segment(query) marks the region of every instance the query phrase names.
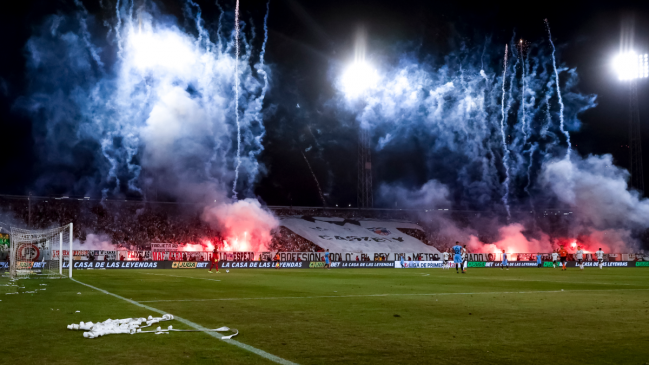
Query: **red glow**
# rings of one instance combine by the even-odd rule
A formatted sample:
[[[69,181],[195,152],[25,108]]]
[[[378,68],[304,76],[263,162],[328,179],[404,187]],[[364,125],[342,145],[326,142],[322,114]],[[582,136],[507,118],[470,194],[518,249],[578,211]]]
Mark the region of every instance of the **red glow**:
[[[515,223],[499,228],[499,240],[492,243],[486,243],[480,242],[476,236],[471,236],[467,245],[470,252],[475,253],[490,253],[501,254],[503,249],[508,253],[528,253],[532,254],[541,253],[548,253],[556,251],[562,244],[566,250],[572,253],[576,252],[578,246],[586,252],[594,252],[601,248],[603,250],[608,253],[625,252],[629,251],[627,243],[633,240],[627,231],[623,230],[611,230],[599,231],[592,229],[585,234],[581,234],[577,236],[569,237],[555,238],[551,239],[548,235],[542,233],[538,234],[533,237],[525,236],[524,227],[520,224]]]
[[[203,212],[202,219],[208,222],[212,226],[220,231],[224,238],[223,251],[264,251],[267,243],[271,241],[271,231],[277,227],[279,223],[272,213],[263,209],[258,201],[253,199],[244,199],[231,204],[222,204],[207,208]]]

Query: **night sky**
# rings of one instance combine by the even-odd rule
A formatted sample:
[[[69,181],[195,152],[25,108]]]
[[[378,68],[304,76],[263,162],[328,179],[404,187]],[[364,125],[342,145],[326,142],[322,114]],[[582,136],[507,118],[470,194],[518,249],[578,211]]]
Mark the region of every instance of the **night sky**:
[[[266,128],[265,150],[260,158],[267,170],[256,185],[255,194],[268,205],[321,205],[315,184],[301,153],[310,146],[316,149],[308,157],[330,205],[356,204],[356,130],[339,120],[349,117],[333,113],[322,105],[335,93],[328,74],[336,64],[343,64],[352,58],[354,46],[354,34],[359,27],[366,29],[368,36],[368,53],[389,53],[391,49],[402,47],[433,55],[443,55],[455,49],[463,42],[472,46],[480,45],[490,35],[492,44],[506,45],[513,36],[535,42],[546,38],[543,20],[547,18],[551,25],[559,62],[576,69],[580,76],[579,91],[584,94],[596,94],[598,106],[582,114],[582,129],[571,133],[574,148],[583,156],[590,154],[612,154],[617,165],[626,168],[628,164],[628,93],[626,85],[618,81],[610,66],[612,57],[619,49],[622,24],[634,18],[635,30],[635,49],[640,52],[649,52],[649,3],[575,1],[522,3],[515,5],[511,2],[481,2],[379,1],[330,0],[324,1],[272,0],[270,5],[269,36],[266,60],[273,72],[270,90],[264,105],[276,108],[272,116],[264,121]],[[53,195],[69,193],[60,187],[52,189],[34,187],[40,171],[32,120],[14,106],[28,88],[25,70],[25,45],[34,30],[50,14],[71,12],[74,8],[72,1],[16,1],[0,13],[3,52],[0,58],[0,122],[2,134],[0,162],[4,177],[0,181],[0,194],[21,194]],[[374,182],[406,181],[413,186],[421,185],[428,178],[418,173],[422,155],[394,153],[388,156],[375,153]],[[640,113],[644,144],[645,178],[649,176],[649,79],[639,82]],[[265,1],[241,0],[242,21],[253,19],[259,31],[265,11]],[[207,27],[214,27],[219,13],[213,2],[195,1],[201,6]],[[162,1],[163,12],[182,18],[181,2]],[[106,14],[97,1],[82,1],[89,12],[100,19]],[[220,1],[227,12],[233,10],[234,1]]]

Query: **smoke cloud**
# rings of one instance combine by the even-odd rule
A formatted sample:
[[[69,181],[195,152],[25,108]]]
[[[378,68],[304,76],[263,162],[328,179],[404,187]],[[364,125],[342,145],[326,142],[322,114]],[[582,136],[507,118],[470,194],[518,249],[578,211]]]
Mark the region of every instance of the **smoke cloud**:
[[[422,157],[414,161],[374,158],[376,170],[400,168],[393,164],[417,163],[416,170],[381,186],[377,200],[392,208],[397,201],[399,206],[435,210],[449,208],[466,212],[463,217],[421,215],[421,221],[430,221],[435,235],[449,243],[459,240],[467,243],[473,251],[492,252],[495,248],[521,252],[548,252],[562,244],[570,245],[575,242],[596,250],[601,245],[611,250],[629,251],[639,248],[638,234],[649,228],[649,202],[627,186],[628,172],[614,165],[610,155],[581,157],[574,150],[570,155],[570,132],[580,129],[580,114],[596,106],[596,96],[578,93],[578,72],[561,65],[553,44],[546,41],[520,43],[512,41],[508,46],[507,62],[503,61],[502,46],[462,46],[460,50],[442,57],[418,56],[403,51],[397,59],[377,54],[368,62],[376,69],[380,79],[360,95],[346,95],[342,77],[334,76],[333,82],[339,90],[331,105],[351,113],[358,127],[370,129],[376,156],[406,156],[403,151],[420,153]],[[562,209],[551,218],[546,209]],[[381,165],[381,161],[391,161],[391,166]],[[343,75],[342,70],[331,75]]]
[[[111,12],[116,19],[105,19],[106,29],[76,1],[77,9],[72,15],[57,14],[48,18],[29,40],[26,47],[29,94],[19,100],[17,107],[27,113],[34,122],[40,165],[36,189],[44,193],[63,193],[82,196],[164,198],[214,207],[215,214],[205,214],[204,219],[223,230],[226,237],[235,237],[241,233],[221,212],[232,212],[259,246],[269,240],[269,233],[260,231],[274,227],[272,216],[251,200],[233,201],[232,196],[250,197],[261,168],[257,160],[265,133],[262,106],[270,71],[261,58],[253,57],[252,40],[256,33],[243,21],[239,22],[240,36],[235,38],[234,32],[227,33],[226,25],[234,22],[233,12],[222,12],[216,34],[211,34],[203,25],[200,7],[189,0],[184,10],[186,28],[176,19],[160,11],[154,2],[138,9],[132,1],[117,2]],[[236,194],[230,191],[235,180],[234,168],[240,162]],[[241,149],[235,142],[240,131]]]
[[[232,204],[221,204],[214,207],[205,208],[201,218],[212,223],[214,227],[226,233],[224,237],[226,242],[225,249],[235,251],[252,251],[256,252],[263,251],[265,244],[269,243],[271,239],[271,231],[279,226],[279,221],[268,211],[263,209],[258,201],[254,199],[240,200]]]

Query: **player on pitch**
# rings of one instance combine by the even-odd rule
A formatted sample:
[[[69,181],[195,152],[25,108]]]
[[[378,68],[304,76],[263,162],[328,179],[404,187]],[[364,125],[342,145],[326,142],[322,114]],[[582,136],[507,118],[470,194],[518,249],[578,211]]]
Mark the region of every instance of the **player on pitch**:
[[[330,267],[330,266],[329,249],[327,249],[325,253],[325,264],[324,268],[327,269],[331,268]]]
[[[603,263],[603,259],[604,253],[600,247],[598,251],[596,251],[596,256],[598,261],[598,265],[600,269],[602,269]]]
[[[467,259],[468,261],[468,251],[466,247],[466,245],[464,245],[462,251],[462,267],[463,273],[465,273],[467,269],[468,264]]]
[[[459,273],[459,268],[462,263],[462,247],[458,244],[460,243],[456,241],[456,245],[452,247],[452,250],[454,254],[454,261],[456,269],[456,273]],[[464,271],[461,272],[464,273]]]
[[[443,269],[450,269],[450,266],[448,261],[449,259],[449,253],[448,251],[444,251],[443,254]]]
[[[583,257],[584,252],[580,245],[579,247],[578,245],[578,249],[575,256],[576,256],[577,263],[580,268],[580,270],[584,270]]]
[[[508,265],[507,255],[505,251],[506,250],[502,250],[502,264],[501,269],[502,271],[503,267],[506,267],[506,270],[509,270]]]
[[[218,261],[219,263],[218,255],[218,251],[217,247],[215,247],[212,254],[211,263],[208,273],[212,273],[212,268],[215,267],[216,269],[216,273],[221,273],[219,272]]]
[[[568,270],[566,268],[566,266],[567,257],[568,253],[566,249],[565,251],[564,245],[561,245],[559,251],[560,258],[562,266],[562,271]]]
[[[559,255],[557,251],[556,250],[552,252],[553,268],[556,268],[557,264],[557,262],[559,259]]]

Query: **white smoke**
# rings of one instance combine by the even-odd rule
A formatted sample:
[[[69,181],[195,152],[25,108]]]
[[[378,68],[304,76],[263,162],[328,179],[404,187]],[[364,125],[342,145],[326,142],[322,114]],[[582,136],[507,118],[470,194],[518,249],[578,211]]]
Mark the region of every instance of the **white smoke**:
[[[105,234],[91,234],[86,235],[86,239],[82,244],[77,238],[73,242],[73,250],[102,250],[109,251],[116,250],[118,246],[112,243],[110,237]],[[64,250],[69,248],[69,243],[65,242],[64,241],[63,246]],[[59,248],[55,245],[55,249]]]
[[[551,190],[560,202],[570,207],[578,223],[576,233],[588,236],[593,235],[593,239],[612,247],[636,247],[636,242],[631,237],[634,231],[642,230],[649,227],[649,199],[643,199],[637,191],[629,189],[627,182],[629,175],[627,171],[614,165],[612,155],[592,156],[585,158],[574,156],[570,159],[552,160],[544,165],[540,178],[545,187]]]
[[[392,184],[394,185],[384,184],[379,186],[378,195],[383,203],[390,207],[394,207],[396,202],[397,207],[416,209],[436,209],[439,207],[444,207],[448,208],[450,206],[449,197],[449,191],[447,187],[435,180],[430,180],[419,189],[410,189],[400,185]]]

